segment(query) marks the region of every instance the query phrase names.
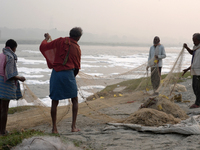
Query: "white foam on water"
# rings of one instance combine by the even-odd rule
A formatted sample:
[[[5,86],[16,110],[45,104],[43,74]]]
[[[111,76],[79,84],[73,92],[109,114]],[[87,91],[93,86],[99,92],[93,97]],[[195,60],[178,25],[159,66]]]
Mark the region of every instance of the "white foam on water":
[[[81,103],[85,101],[82,97],[83,94],[85,99],[86,98],[88,98],[86,97],[93,95],[93,93],[82,90],[81,89],[81,94],[79,91],[78,94],[78,102]]]
[[[80,57],[84,59],[86,58],[89,59],[96,59],[94,60],[103,59],[114,58],[118,56],[111,55],[107,55],[105,54],[103,55],[84,55]]]
[[[119,73],[111,73],[110,76],[115,75],[119,75]]]
[[[22,51],[30,53],[41,54],[41,52],[39,51],[27,50],[22,50]]]
[[[20,74],[20,75],[25,77],[26,79],[29,78],[41,78],[45,76],[43,75],[32,75],[24,74]]]
[[[105,87],[106,86],[98,85],[89,85],[87,86],[81,86],[80,89],[83,90],[97,89],[104,89]]]
[[[47,68],[43,69],[45,68],[32,68],[22,67],[18,67],[18,72],[29,74],[32,73],[38,73],[47,72],[51,72],[51,70]]]
[[[98,63],[98,61],[88,60],[86,60],[82,59],[81,62],[81,64],[88,63],[94,63],[92,64],[97,63]]]
[[[94,77],[106,77],[110,76],[110,79],[112,79],[112,75],[117,75],[120,73],[113,69],[119,67],[121,72],[125,72],[132,69],[137,67],[147,62],[149,53],[149,47],[143,47],[137,48],[139,47],[107,46],[83,46],[84,50],[81,57],[81,71],[85,73]],[[46,64],[46,62],[40,52],[41,51],[28,50],[31,48],[26,46],[25,50],[21,50],[27,53],[20,53],[24,55],[18,56],[18,61],[23,64],[19,64],[18,70],[19,74],[24,76],[27,78],[26,83],[29,84],[39,85],[42,84],[49,84],[49,77],[52,70],[48,69],[48,67],[42,64]],[[163,59],[163,63],[162,74],[165,74],[169,72],[178,56],[178,55],[182,48],[178,47],[165,47],[167,58]],[[85,97],[92,95],[93,93],[88,92],[85,90],[98,89],[103,89],[105,86],[93,85],[89,85],[87,86],[81,87],[81,91]],[[191,54],[186,54],[182,64],[183,69],[189,67],[191,63]],[[137,75],[124,75],[117,78],[130,79],[138,78],[142,76],[140,72],[136,72]],[[47,97],[40,99],[44,104],[49,107],[51,106],[51,100],[48,95]],[[68,104],[68,100],[62,100],[59,105],[64,105]],[[79,103],[85,101],[79,94]],[[11,101],[11,105],[17,106],[17,103]],[[114,72],[113,73],[108,71],[111,67]],[[37,47],[32,46],[34,50],[39,48]],[[40,78],[45,78],[41,80]],[[24,101],[22,103],[26,104]],[[144,72],[145,74],[145,69]]]
[[[52,101],[50,97],[49,96],[46,96],[46,97],[39,100],[46,106],[49,107],[51,107],[51,103]],[[67,99],[63,99],[65,100],[59,100],[59,105],[57,106],[64,106],[69,104],[69,100]],[[81,93],[86,97],[87,97],[93,94],[93,93],[88,92],[83,90],[81,90]],[[78,94],[78,103],[81,103],[85,101],[80,94],[79,92]],[[14,106],[14,105],[11,106],[16,107],[17,105]],[[25,102],[24,104],[26,104]],[[70,100],[71,102],[71,99]]]
[[[145,76],[142,75],[125,75],[116,77],[118,79],[137,79]]]
[[[98,63],[111,64],[112,62],[113,61],[105,60],[100,60],[96,62],[98,62]]]
[[[34,104],[33,103],[29,103],[24,99],[20,100],[11,100],[10,99],[9,108],[13,107],[22,106],[33,106]]]
[[[46,64],[46,61],[42,60],[32,60],[19,57],[18,60],[18,62],[22,62],[24,64]]]
[[[26,83],[29,84],[49,84],[49,80],[44,81],[36,80],[26,80]]]
[[[51,107],[51,103],[52,101],[49,96],[45,96],[47,97],[40,99],[40,100],[45,106],[50,107]]]
[[[86,59],[84,58],[91,59],[96,59],[96,57],[92,55],[83,55],[82,54],[81,59]]]
[[[105,74],[101,73],[85,73],[92,76],[103,76]]]
[[[97,68],[101,66],[93,65],[85,64],[81,64],[81,67],[84,68],[92,68],[94,67]]]

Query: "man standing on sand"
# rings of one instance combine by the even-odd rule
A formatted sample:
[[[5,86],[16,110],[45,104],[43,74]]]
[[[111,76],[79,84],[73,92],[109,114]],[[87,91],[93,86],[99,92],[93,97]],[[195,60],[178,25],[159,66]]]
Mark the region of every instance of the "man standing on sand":
[[[162,58],[163,60],[166,56],[164,46],[160,44],[160,38],[157,36],[155,36],[153,42],[154,45],[150,47],[149,55],[148,59],[148,63],[147,70],[148,72],[148,68],[151,67],[151,81],[153,88],[153,93],[154,91],[153,95],[158,95],[158,93],[156,91],[158,88],[160,84],[161,71],[162,67]]]
[[[57,112],[57,107],[60,99],[61,100],[71,98],[72,104],[73,104],[72,109],[72,121],[71,130],[72,132],[76,132],[80,131],[76,126],[76,121],[78,110],[78,106],[77,87],[76,80],[75,78],[79,71],[80,67],[81,51],[79,46],[77,42],[78,42],[82,35],[82,29],[78,27],[74,27],[76,28],[71,29],[69,35],[70,33],[70,37],[59,38],[52,41],[48,43],[47,41],[51,38],[49,34],[47,33],[45,34],[45,38],[41,44],[40,46],[40,50],[46,59],[48,67],[53,70],[52,71],[50,79],[50,95],[49,95],[52,100],[51,112],[52,124],[53,124],[52,133],[58,133],[56,124]]]
[[[195,50],[191,50],[187,45],[185,42],[183,45],[184,49],[185,47],[186,49],[188,52],[188,53],[192,55],[192,57],[191,64],[192,64],[195,53]],[[183,72],[182,76],[184,76],[185,73],[191,69],[191,66],[183,70]],[[200,33],[196,33],[194,34],[193,35],[193,39],[194,37],[195,36]]]
[[[193,76],[192,83],[193,90],[196,97],[196,99],[195,103],[191,106],[189,107],[192,108],[199,108],[200,106],[200,58],[199,60],[200,56],[200,33],[195,33],[193,36],[192,41],[193,39],[194,46],[192,51],[188,46],[186,46],[188,45],[184,43],[184,45],[183,45],[192,56],[192,63],[190,67],[186,69],[182,70],[184,71],[183,75],[189,70],[191,70],[191,75]]]

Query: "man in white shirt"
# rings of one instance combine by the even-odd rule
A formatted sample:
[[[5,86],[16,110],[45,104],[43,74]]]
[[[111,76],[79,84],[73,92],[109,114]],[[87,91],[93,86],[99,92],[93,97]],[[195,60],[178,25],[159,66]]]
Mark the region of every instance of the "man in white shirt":
[[[192,108],[199,108],[200,106],[200,33],[195,33],[193,36],[193,41],[194,45],[193,50],[190,50],[187,45],[188,44],[184,44],[184,46],[187,50],[189,53],[193,55],[192,59],[192,63],[190,68],[183,70],[184,72],[184,73],[188,71],[190,69],[192,77],[193,75],[192,84],[193,90],[196,97],[196,99],[195,103],[191,106],[189,107]]]
[[[154,45],[150,47],[149,55],[148,60],[148,62],[147,71],[150,66],[151,68],[151,82],[153,87],[154,95],[159,94],[156,91],[158,88],[160,84],[160,79],[162,66],[163,62],[162,64],[162,58],[163,60],[166,56],[165,50],[163,45],[160,44],[160,38],[157,36],[155,36],[153,42]]]

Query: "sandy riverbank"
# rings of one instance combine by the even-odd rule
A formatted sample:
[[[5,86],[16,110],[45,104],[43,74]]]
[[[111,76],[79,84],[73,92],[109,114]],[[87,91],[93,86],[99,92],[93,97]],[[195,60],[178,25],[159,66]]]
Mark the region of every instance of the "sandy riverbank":
[[[90,106],[97,111],[91,110],[86,103],[79,104],[79,112],[77,122],[77,126],[82,131],[75,133],[70,132],[71,120],[71,107],[68,114],[64,118],[58,125],[58,129],[60,134],[61,139],[69,141],[75,141],[79,142],[81,147],[89,148],[97,150],[106,149],[112,150],[133,149],[137,150],[138,149],[146,150],[153,149],[191,149],[200,149],[200,135],[193,135],[189,136],[177,134],[157,134],[149,132],[138,132],[128,128],[122,127],[115,128],[108,130],[104,130],[108,125],[105,123],[112,121],[123,119],[127,117],[134,112],[137,111],[143,100],[139,98],[140,93],[135,97],[135,93],[130,93],[128,94],[124,94],[123,97],[116,97],[103,99],[99,99],[92,101],[87,102]],[[193,104],[195,100],[191,85],[191,78],[180,84],[186,85],[187,91],[182,93],[181,92],[183,100],[189,100],[191,103],[177,103],[183,110],[187,112],[200,111],[200,109],[189,109],[189,105]],[[35,124],[41,124],[36,126],[33,124],[24,124],[24,128],[31,128],[38,129],[51,133],[51,127],[47,124],[42,124],[46,121],[42,115],[34,115],[34,119],[39,121]],[[20,115],[18,113],[13,115],[9,115],[8,129],[12,129],[14,127],[13,125],[16,120],[23,120],[23,118],[20,119]],[[39,111],[33,109],[23,113],[23,117],[26,118]],[[61,107],[58,109],[67,109],[67,107]],[[129,102],[134,100],[133,104]],[[32,117],[28,119],[32,120]]]

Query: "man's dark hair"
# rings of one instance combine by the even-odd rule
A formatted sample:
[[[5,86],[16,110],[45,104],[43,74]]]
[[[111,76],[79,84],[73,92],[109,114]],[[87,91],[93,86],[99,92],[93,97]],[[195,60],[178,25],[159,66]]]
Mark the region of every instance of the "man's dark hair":
[[[17,42],[15,40],[11,39],[7,40],[7,41],[5,45],[5,47],[10,47],[12,50],[17,47]]]
[[[161,43],[160,42],[160,38],[157,36],[155,36],[153,42],[155,44]]]
[[[75,27],[71,29],[69,35],[70,33],[70,37],[75,38],[83,36],[82,35],[82,29],[79,27]]]
[[[200,33],[196,33],[192,36],[195,36],[198,41],[200,41]]]

